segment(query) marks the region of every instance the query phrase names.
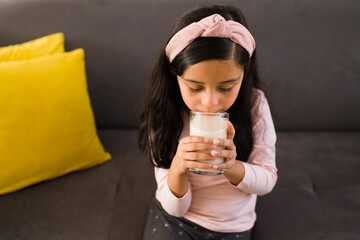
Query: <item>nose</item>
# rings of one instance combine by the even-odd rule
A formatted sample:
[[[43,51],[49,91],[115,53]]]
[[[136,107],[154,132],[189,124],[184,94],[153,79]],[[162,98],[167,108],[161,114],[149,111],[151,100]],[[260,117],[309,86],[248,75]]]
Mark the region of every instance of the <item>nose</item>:
[[[205,109],[206,107],[207,111],[208,112],[213,112],[215,111],[217,106],[219,103],[219,98],[216,93],[215,91],[206,91],[202,97],[202,101],[201,102]]]

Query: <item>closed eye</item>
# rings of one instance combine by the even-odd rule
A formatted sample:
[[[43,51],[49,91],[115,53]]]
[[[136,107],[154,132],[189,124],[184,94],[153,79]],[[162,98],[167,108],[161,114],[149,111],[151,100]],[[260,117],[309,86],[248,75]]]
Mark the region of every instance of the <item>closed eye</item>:
[[[233,90],[234,86],[233,86],[229,88],[220,88],[218,89],[222,92],[231,92]],[[193,88],[189,86],[188,87],[191,92],[199,92],[203,89],[201,88]]]
[[[189,85],[188,87],[191,92],[198,92],[202,90],[202,88],[191,88]]]
[[[220,91],[225,92],[231,92],[233,90],[234,86],[233,86],[229,88],[219,88]]]

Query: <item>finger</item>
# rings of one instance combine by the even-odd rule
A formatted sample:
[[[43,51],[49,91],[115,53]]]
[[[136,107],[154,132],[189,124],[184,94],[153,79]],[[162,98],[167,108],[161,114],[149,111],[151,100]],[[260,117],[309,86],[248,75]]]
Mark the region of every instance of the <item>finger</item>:
[[[190,142],[192,143],[187,143],[183,144],[183,151],[191,152],[198,151],[208,151],[214,149],[216,149],[216,147],[214,148],[212,144],[207,143],[196,143]]]
[[[232,140],[234,138],[235,134],[235,129],[233,125],[230,121],[227,121],[227,139],[231,139]]]
[[[188,168],[192,168],[207,169],[212,169],[213,167],[213,165],[208,163],[199,162],[195,161],[189,161],[185,163],[187,169]]]
[[[232,139],[214,139],[213,144],[216,146],[221,146],[231,150],[235,149],[235,146]]]
[[[214,157],[218,157],[226,159],[235,159],[236,157],[236,152],[229,150],[213,150],[212,149],[211,154]]]
[[[188,137],[184,137],[181,141],[181,142],[186,144],[187,143],[208,143],[210,142],[208,138],[199,136],[186,136]]]
[[[220,164],[216,164],[212,165],[212,169],[220,170],[224,170],[229,169],[234,165],[234,162],[232,162],[236,160],[232,160],[230,161],[225,161],[225,162]]]
[[[195,152],[184,152],[182,155],[183,158],[187,161],[212,161],[216,159],[217,158],[213,156],[209,153]]]

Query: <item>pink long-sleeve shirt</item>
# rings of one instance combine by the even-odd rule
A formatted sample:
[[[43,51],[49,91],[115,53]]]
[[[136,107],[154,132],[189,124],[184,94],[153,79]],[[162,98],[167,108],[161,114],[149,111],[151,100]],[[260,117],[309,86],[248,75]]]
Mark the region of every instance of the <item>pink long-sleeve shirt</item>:
[[[188,172],[189,184],[186,194],[182,198],[178,198],[170,191],[167,181],[169,170],[155,167],[155,176],[157,183],[156,197],[166,212],[177,217],[183,217],[204,227],[211,230],[221,232],[240,232],[248,230],[252,228],[256,219],[255,207],[256,203],[257,195],[263,195],[269,193],[273,188],[277,180],[277,169],[275,163],[275,149],[276,135],[268,103],[263,93],[259,90],[259,98],[255,106],[258,116],[253,127],[254,135],[254,144],[253,149],[247,162],[240,162],[244,165],[245,173],[243,180],[236,186],[232,185],[227,178],[223,175],[212,176],[200,175]],[[188,135],[188,126],[184,126],[181,138]]]

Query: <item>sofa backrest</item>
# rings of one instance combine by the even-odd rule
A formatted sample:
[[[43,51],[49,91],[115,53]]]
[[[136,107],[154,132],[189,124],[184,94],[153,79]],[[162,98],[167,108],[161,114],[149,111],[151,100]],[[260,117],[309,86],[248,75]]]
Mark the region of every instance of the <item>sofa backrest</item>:
[[[101,128],[136,128],[139,122],[138,106],[160,46],[175,19],[191,7],[212,3],[230,4],[239,7],[247,18],[251,31],[256,39],[259,62],[260,75],[266,88],[275,124],[278,130],[360,130],[360,31],[358,30],[360,21],[360,2],[355,0],[276,0],[266,1],[262,0],[190,1],[168,1],[154,0],[150,1],[100,0],[0,0],[0,46],[22,42],[51,33],[64,32],[66,41],[66,49],[70,50],[81,47],[85,49],[88,85],[97,125]]]

